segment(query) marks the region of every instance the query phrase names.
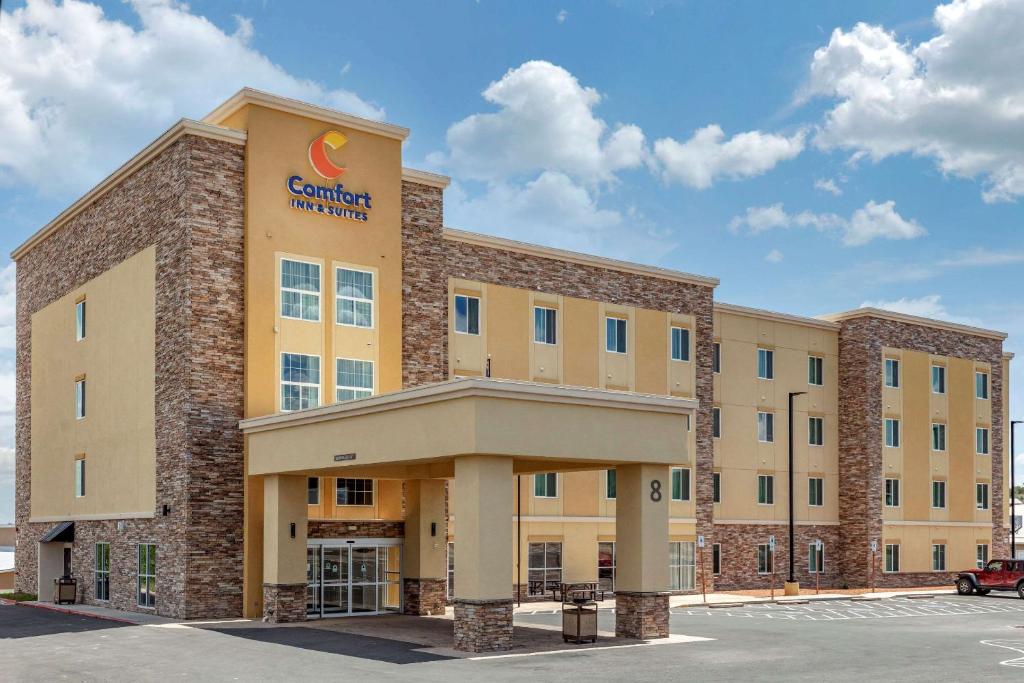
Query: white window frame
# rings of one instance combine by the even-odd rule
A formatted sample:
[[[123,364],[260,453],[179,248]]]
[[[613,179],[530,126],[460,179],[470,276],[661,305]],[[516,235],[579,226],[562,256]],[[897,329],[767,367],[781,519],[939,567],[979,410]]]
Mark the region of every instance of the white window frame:
[[[774,380],[774,350],[762,347],[757,347],[757,375],[758,379],[770,381]],[[764,374],[762,374],[762,365],[764,368]],[[765,359],[762,364],[762,357]]]
[[[694,541],[669,541],[669,570],[670,590],[694,590],[696,582],[696,545]],[[673,545],[677,545],[676,552],[677,563],[673,563]]]
[[[373,271],[339,265],[335,267],[335,323],[340,326],[367,329],[373,329],[376,325],[376,309],[375,302],[377,281],[376,275]],[[339,293],[339,289],[341,285],[343,271],[369,275],[371,279],[371,299]],[[355,309],[358,304],[368,304],[370,309],[369,325],[361,325],[356,322],[348,323],[340,321],[342,301],[351,301],[353,306],[353,315],[355,319]]]
[[[335,496],[334,501],[336,506],[355,507],[373,507],[377,499],[377,493],[376,480],[368,477],[337,477],[335,480]],[[341,482],[348,482],[346,481],[359,482],[369,482],[368,487],[364,484],[352,487],[342,486]],[[363,496],[363,502],[347,502],[350,495],[354,497],[359,496]],[[346,501],[342,502],[338,499],[344,489],[346,493]]]
[[[712,368],[713,374],[721,374],[721,341],[713,341],[712,358]]]
[[[614,353],[622,355],[628,354],[628,319],[622,317],[610,316],[606,316],[605,330],[606,342],[605,350],[609,353]],[[622,351],[618,350],[619,344],[620,328],[621,326],[622,345]],[[614,323],[615,332],[614,337],[610,334],[612,323]]]
[[[757,439],[759,443],[774,443],[774,413],[770,411],[759,411],[757,413]]]
[[[900,359],[894,358],[884,358],[884,378],[883,382],[885,387],[899,389],[901,384],[901,367]]]
[[[764,474],[757,474],[757,504],[760,506],[774,506],[774,475]],[[764,480],[765,502],[762,502],[762,480]]]
[[[322,479],[319,477],[312,476],[314,477],[307,477],[307,505],[320,505],[322,498]],[[310,501],[311,495],[315,490],[315,501]],[[315,487],[311,485],[314,480],[316,483]]]
[[[691,336],[689,328],[679,325],[672,325],[670,328],[670,357],[672,361],[681,362],[690,362],[691,358]],[[677,333],[680,338],[679,351],[680,349],[680,356],[676,357],[676,345],[675,340]]]
[[[722,558],[721,543],[712,543],[712,570],[713,576],[717,576],[721,575]]]
[[[808,544],[808,573],[812,574],[825,574],[825,547],[824,542],[819,552],[816,541]]]
[[[990,435],[989,427],[976,427],[976,455],[990,455],[991,450]]]
[[[713,504],[721,503],[722,497],[722,473],[715,470],[712,474],[712,500]]]
[[[947,429],[945,423],[932,422],[931,427],[931,450],[934,452],[946,452],[947,448]]]
[[[976,567],[979,569],[984,569],[989,560],[990,548],[989,544],[985,543],[981,544],[976,544]]]
[[[899,573],[900,570],[901,558],[900,544],[884,544],[883,549],[883,573]]]
[[[98,601],[105,602],[109,602],[110,598],[110,542],[99,541],[94,544],[93,584],[94,598]],[[105,553],[101,552],[100,546],[105,546]],[[101,590],[101,581],[103,586],[103,590]],[[105,558],[105,563],[101,561]]]
[[[824,416],[808,416],[808,445],[812,447],[824,447]],[[815,434],[815,431],[818,437],[817,443],[813,438]],[[817,425],[817,429],[812,428],[813,423]]]
[[[931,509],[947,509],[947,484],[945,480],[931,480]],[[941,505],[936,505],[936,492],[941,492]]]
[[[76,457],[74,464],[74,493],[76,498],[83,498],[86,494],[86,459],[83,457]]]
[[[757,544],[757,571],[758,575],[768,575],[773,573],[772,570],[774,561],[770,543]]]
[[[884,418],[884,446],[890,448],[901,448],[901,420],[898,418]]]
[[[534,343],[553,346],[557,346],[558,342],[557,322],[558,320],[558,309],[548,306],[534,305]]]
[[[808,355],[808,384],[811,386],[823,386],[824,379],[823,375],[824,371],[824,356]],[[812,381],[816,379],[818,381]]]
[[[563,581],[564,573],[564,544],[560,541],[535,541],[528,543],[527,552],[527,572],[528,586],[532,585],[534,579],[531,578],[531,572],[539,572],[543,573],[542,594],[546,593],[550,585],[548,577],[549,572],[558,572],[558,579],[553,582],[555,586]],[[543,546],[542,556],[544,561],[542,566],[535,566],[530,562],[534,559],[529,547],[537,545]],[[549,553],[547,548],[551,545],[558,545],[558,566],[548,565]]]
[[[617,562],[616,555],[616,541],[598,541],[598,571],[597,576],[599,588],[601,587],[601,570],[611,570],[611,583],[610,590],[614,591],[616,580],[616,566]],[[600,547],[603,543],[611,546],[611,565],[607,566],[600,565]]]
[[[278,298],[279,311],[282,319],[297,320],[301,321],[319,323],[322,317],[323,266],[317,262],[289,257],[280,257],[280,272],[278,282],[279,293]],[[303,264],[313,266],[317,269],[317,291],[313,292],[297,288],[284,286],[283,281],[285,276],[284,269],[285,262]],[[303,296],[315,297],[317,302],[317,316],[315,320],[300,316],[285,315],[284,296],[285,292],[295,293],[299,295],[300,309],[305,310],[301,303]]]
[[[316,355],[308,354],[285,352],[282,351],[280,355],[280,370],[278,374],[280,387],[279,394],[280,408],[281,412],[292,412],[296,410],[310,409],[322,405],[321,396],[321,392],[323,380],[323,374],[321,366],[321,357]],[[285,365],[285,360],[286,356],[298,356],[317,359],[317,382],[302,382],[284,379]],[[295,386],[299,387],[300,399],[300,407],[293,409],[285,408],[285,401],[284,390],[286,386]],[[302,407],[302,388],[316,388],[316,405]]]
[[[337,357],[335,365],[335,400],[337,403],[364,398],[374,395],[376,380],[375,363],[371,360]],[[371,385],[369,388],[341,383],[341,365],[343,361],[369,364]],[[339,394],[343,391],[351,391],[354,395],[350,398],[341,398]]]
[[[940,395],[944,395],[947,393],[946,378],[946,367],[943,365],[933,363],[931,366],[931,390],[933,394]],[[935,387],[937,383],[939,387]]]
[[[76,302],[75,307],[76,341],[81,341],[86,338],[87,330],[87,298],[83,298]]]
[[[943,572],[947,571],[946,550],[946,543],[936,544],[932,543],[932,571],[937,572]],[[942,562],[937,562],[940,558]]]
[[[816,477],[808,476],[808,507],[824,507],[824,477]],[[814,497],[812,496],[812,492],[817,493],[817,502],[814,502]]]
[[[454,305],[452,318],[453,324],[453,329],[456,334],[463,334],[473,336],[480,336],[482,303],[481,297],[464,294],[454,294]],[[459,322],[457,312],[459,299],[466,299],[466,322],[464,330],[459,329]],[[470,299],[477,301],[476,312],[476,331],[472,332]]]
[[[87,412],[87,393],[86,378],[75,379],[75,414],[76,420],[81,420],[85,419]]]
[[[157,594],[156,586],[157,574],[157,560],[159,556],[157,552],[157,543],[139,543],[137,546],[136,561],[137,559],[136,588],[137,606],[146,609],[155,609]],[[146,548],[146,573],[143,572],[142,548]],[[142,589],[144,579],[147,583],[145,597]],[[150,580],[154,589],[149,589]],[[152,567],[152,574],[148,571]]]
[[[885,477],[883,483],[883,503],[884,507],[895,508],[901,507],[901,478]],[[890,482],[894,483],[890,486]]]
[[[976,482],[976,510],[987,511],[991,509],[991,500],[990,496],[991,492],[991,485],[987,482]]]
[[[692,498],[692,472],[690,468],[684,467],[672,467],[670,471],[670,500],[677,502],[689,502]],[[677,471],[679,473],[680,487],[679,492],[680,496],[676,497],[675,485],[676,475]],[[686,473],[684,477],[683,472]]]
[[[446,543],[447,551],[447,555],[446,559],[447,567],[447,596],[449,599],[454,598],[455,580],[455,546],[454,542],[450,541]]]
[[[534,488],[533,492],[535,498],[550,499],[557,499],[559,496],[559,480],[558,473],[534,473]],[[544,494],[538,494],[538,483],[543,476],[544,486]],[[553,482],[554,492],[550,492],[551,482]]]
[[[617,477],[616,470],[613,468],[605,470],[604,489],[604,496],[605,500],[617,500]],[[609,485],[613,479],[616,490],[615,491],[615,495],[609,497]]]
[[[989,384],[989,373],[984,371],[975,371],[975,398],[982,400],[989,400],[991,395]],[[983,395],[979,395],[979,389],[981,387]],[[981,385],[979,386],[979,380],[981,380]]]
[[[721,408],[718,406],[712,406],[712,435],[714,439],[720,439],[722,432]]]

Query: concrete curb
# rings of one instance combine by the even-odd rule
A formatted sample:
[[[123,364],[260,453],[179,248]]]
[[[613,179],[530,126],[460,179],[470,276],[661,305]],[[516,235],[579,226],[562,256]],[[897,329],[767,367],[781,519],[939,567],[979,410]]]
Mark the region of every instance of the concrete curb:
[[[58,613],[92,618],[100,620],[108,621],[133,625],[140,625],[140,622],[130,620],[111,616],[97,614],[80,610],[69,609],[45,604],[26,602],[14,602],[18,606],[40,609]]]

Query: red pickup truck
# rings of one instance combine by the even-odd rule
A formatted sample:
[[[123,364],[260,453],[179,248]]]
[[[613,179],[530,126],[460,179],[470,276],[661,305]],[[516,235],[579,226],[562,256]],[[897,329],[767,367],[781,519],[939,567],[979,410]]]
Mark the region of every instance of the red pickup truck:
[[[1020,597],[1024,599],[1024,560],[995,559],[988,562],[984,568],[965,571],[959,573],[956,582],[956,588],[959,594],[968,595],[974,592],[980,595],[987,595],[991,590],[1010,591],[1016,591]]]

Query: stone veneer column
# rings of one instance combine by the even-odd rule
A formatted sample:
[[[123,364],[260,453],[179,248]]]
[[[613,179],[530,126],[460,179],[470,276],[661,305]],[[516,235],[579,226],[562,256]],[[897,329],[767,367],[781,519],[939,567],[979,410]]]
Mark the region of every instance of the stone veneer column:
[[[668,599],[669,578],[668,574],[669,512],[671,487],[670,470],[667,465],[636,465],[616,466],[617,495],[616,500],[616,636],[640,639],[668,637],[669,604]]]
[[[305,598],[307,585],[306,568],[307,526],[307,478],[303,476],[271,475],[264,478],[263,620],[277,623],[306,620]]]
[[[454,516],[458,521],[455,558],[457,582],[454,603],[454,629],[456,649],[477,652],[505,650],[512,648],[513,631],[512,618],[513,541],[512,526],[513,509],[512,458],[474,455],[455,458]]]
[[[445,480],[439,479],[407,480],[406,485],[406,499],[405,542],[403,552],[403,610],[405,614],[420,615],[438,615],[444,613],[446,601],[447,583],[447,574],[445,506]]]

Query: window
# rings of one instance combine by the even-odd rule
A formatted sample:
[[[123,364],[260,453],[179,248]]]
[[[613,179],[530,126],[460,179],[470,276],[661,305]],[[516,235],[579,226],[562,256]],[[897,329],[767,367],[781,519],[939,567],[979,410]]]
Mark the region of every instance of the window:
[[[86,338],[86,300],[82,299],[76,303],[76,340],[80,341]]]
[[[616,499],[616,489],[617,481],[615,469],[606,470],[606,490],[605,497],[608,499]]]
[[[672,360],[681,361],[690,361],[690,330],[685,328],[677,327],[671,327],[671,356]]]
[[[712,416],[713,438],[721,438],[721,411],[720,407],[712,407]]]
[[[819,386],[823,385],[823,357],[809,356],[808,359],[808,384]]]
[[[713,472],[713,480],[712,478],[713,486],[713,503],[721,503],[721,472]]]
[[[759,544],[757,547],[758,574],[771,574],[772,572],[773,559],[771,549],[769,544]]]
[[[86,470],[85,472],[86,462],[84,457],[80,457],[75,460],[75,497],[85,497]]]
[[[987,483],[976,483],[976,506],[978,510],[989,510],[989,491],[990,485]]]
[[[535,497],[548,498],[557,498],[557,473],[543,473],[534,475],[534,493]]]
[[[479,335],[480,331],[480,299],[476,297],[461,295],[455,295],[455,332],[460,333],[474,335]]]
[[[944,394],[946,391],[946,369],[944,366],[936,365],[931,365],[932,385],[932,392],[938,394]]]
[[[671,472],[672,482],[672,500],[677,501],[690,501],[690,486],[691,470],[687,468],[672,468]]]
[[[763,348],[758,348],[757,352],[758,356],[758,378],[770,380],[774,378],[774,370],[773,366],[774,352],[771,350]]]
[[[900,544],[886,544],[884,548],[884,571],[888,573],[900,572]]]
[[[808,417],[808,444],[814,446],[823,446],[823,417]]]
[[[720,342],[713,342],[712,363],[712,372],[717,374],[721,372],[721,346]]]
[[[900,420],[891,418],[885,418],[885,447],[899,448],[900,444]]]
[[[931,481],[932,487],[932,500],[931,507],[937,509],[944,509],[946,506],[946,481]]]
[[[976,453],[982,455],[989,455],[989,428],[978,427],[976,430]]]
[[[94,581],[95,591],[95,599],[102,601],[109,601],[110,597],[110,548],[109,543],[103,542],[95,543]]]
[[[976,549],[976,566],[979,570],[984,568],[988,561],[989,555],[989,544],[977,544]]]
[[[758,504],[765,505],[774,505],[774,479],[773,475],[758,475]]]
[[[75,415],[78,420],[84,419],[86,415],[86,381],[84,377],[75,380]]]
[[[682,591],[693,590],[695,586],[695,542],[691,541],[681,542],[674,541],[669,543],[669,567],[670,589]]]
[[[933,423],[932,428],[931,449],[934,451],[946,451],[946,425],[939,423]]]
[[[282,361],[281,392],[282,390],[281,411],[291,411],[318,407],[319,403],[320,373],[320,357],[302,354],[282,353]]]
[[[770,443],[774,441],[774,414],[772,413],[759,411],[757,415],[758,441]]]
[[[808,544],[808,570],[810,574],[820,573],[824,573],[824,544],[819,551],[816,541]]]
[[[885,481],[885,507],[900,507],[900,479],[887,479]]]
[[[308,477],[308,486],[307,503],[310,505],[319,505],[320,501],[320,479],[317,477]]]
[[[447,542],[447,589],[449,598],[454,598],[455,580],[455,544],[452,542]]]
[[[712,545],[712,565],[713,575],[721,575],[721,545],[717,543]]]
[[[282,259],[281,264],[281,317],[317,322],[320,320],[320,268],[319,264]]]
[[[372,361],[338,358],[336,365],[336,401],[341,402],[368,397],[373,394],[374,380],[374,365]]]
[[[932,544],[932,571],[946,571],[946,548],[945,544]]]
[[[886,358],[885,361],[885,386],[891,388],[899,388],[900,384],[900,361],[896,359]]]
[[[535,307],[534,312],[535,342],[553,345],[557,343],[556,323],[557,319],[557,313],[555,309],[540,307]]]
[[[975,372],[976,398],[981,399],[989,399],[989,390],[988,373],[982,372]]]
[[[562,544],[557,542],[528,543],[528,572],[529,594],[534,595],[543,594],[556,587],[561,582],[562,572]]]
[[[374,300],[373,272],[354,270],[343,268],[336,268],[336,324],[368,328],[372,328],[374,324],[373,306]]]
[[[336,486],[336,505],[369,506],[374,505],[374,480],[367,478],[338,478]]]
[[[154,608],[156,604],[156,576],[157,548],[155,544],[139,544],[138,551],[137,596],[137,604],[141,607]]]
[[[600,589],[609,591],[614,590],[615,584],[616,563],[614,542],[598,542],[598,570],[597,575]]]
[[[626,336],[627,335],[626,326],[627,320],[619,318],[606,317],[606,349],[609,352],[622,353],[627,353]]]
[[[808,504],[811,506],[823,506],[823,478],[819,477],[810,477],[808,480]]]

